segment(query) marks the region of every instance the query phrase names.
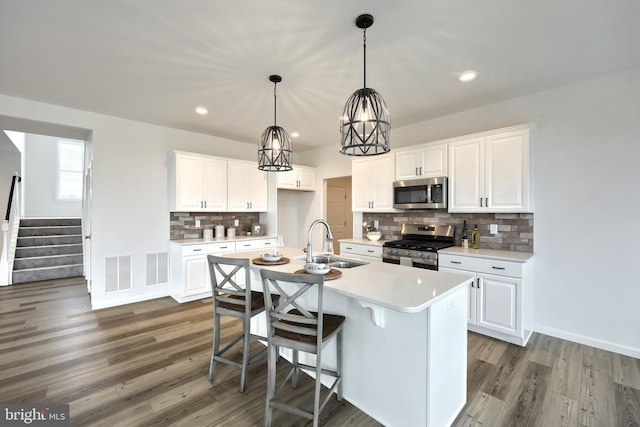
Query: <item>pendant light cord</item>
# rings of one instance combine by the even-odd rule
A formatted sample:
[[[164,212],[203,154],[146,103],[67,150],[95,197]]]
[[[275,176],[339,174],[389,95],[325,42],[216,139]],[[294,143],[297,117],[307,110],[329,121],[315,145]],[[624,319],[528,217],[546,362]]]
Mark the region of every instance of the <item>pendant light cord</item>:
[[[276,110],[277,106],[276,99],[276,91],[277,83],[274,83],[274,126],[277,126],[276,115]]]
[[[363,31],[363,50],[364,54],[363,56],[364,58],[363,63],[363,67],[364,85],[364,89],[366,89],[366,28],[364,28]]]

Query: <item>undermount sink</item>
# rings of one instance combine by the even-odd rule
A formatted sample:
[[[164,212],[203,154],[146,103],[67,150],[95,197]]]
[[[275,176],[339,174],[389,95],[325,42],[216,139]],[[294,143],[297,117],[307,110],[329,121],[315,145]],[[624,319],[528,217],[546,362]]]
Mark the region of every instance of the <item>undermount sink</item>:
[[[331,266],[337,268],[351,268],[360,266],[368,264],[368,262],[352,260],[338,257],[330,255],[318,255],[312,257],[312,262],[317,263],[323,263]],[[297,259],[306,260],[306,255],[301,256],[295,258]]]

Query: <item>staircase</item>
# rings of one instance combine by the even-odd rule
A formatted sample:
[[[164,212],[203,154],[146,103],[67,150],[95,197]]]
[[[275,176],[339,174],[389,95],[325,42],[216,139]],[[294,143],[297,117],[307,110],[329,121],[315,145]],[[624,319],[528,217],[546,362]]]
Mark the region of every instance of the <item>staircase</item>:
[[[52,279],[79,276],[83,276],[83,251],[81,218],[27,218],[20,220],[12,277],[12,284]]]

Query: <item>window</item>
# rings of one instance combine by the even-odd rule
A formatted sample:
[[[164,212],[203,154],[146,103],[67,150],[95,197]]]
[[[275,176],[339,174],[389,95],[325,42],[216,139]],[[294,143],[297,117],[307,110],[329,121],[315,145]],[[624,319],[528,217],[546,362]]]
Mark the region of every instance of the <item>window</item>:
[[[58,141],[58,200],[82,200],[83,192],[83,142]]]

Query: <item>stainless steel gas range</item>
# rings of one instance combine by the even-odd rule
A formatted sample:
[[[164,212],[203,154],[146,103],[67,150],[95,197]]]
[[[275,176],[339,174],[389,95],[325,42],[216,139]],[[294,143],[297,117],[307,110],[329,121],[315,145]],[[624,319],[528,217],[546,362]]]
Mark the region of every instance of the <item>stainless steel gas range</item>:
[[[383,244],[383,262],[405,265],[420,268],[434,270],[438,270],[438,256],[437,251],[448,247],[454,246],[454,240],[455,226],[410,224],[403,224],[401,229],[402,239],[394,241],[388,241]]]

